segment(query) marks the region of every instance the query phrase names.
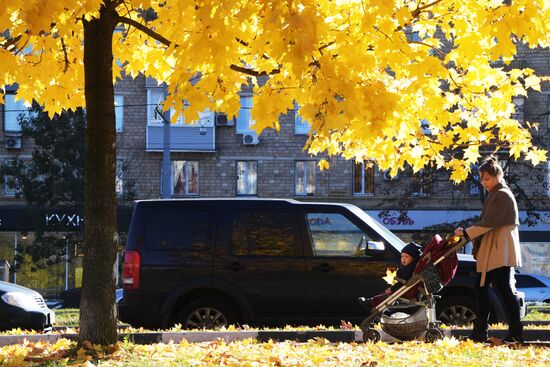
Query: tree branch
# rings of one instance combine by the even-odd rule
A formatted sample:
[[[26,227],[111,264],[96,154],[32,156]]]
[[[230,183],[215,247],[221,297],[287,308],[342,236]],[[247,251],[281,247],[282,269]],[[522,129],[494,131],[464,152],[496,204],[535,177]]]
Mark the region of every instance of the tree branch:
[[[230,69],[248,75],[256,77],[268,75],[272,75],[280,73],[282,71],[279,69],[275,69],[268,73],[264,71],[260,72],[259,72],[255,70],[243,67],[234,64],[230,64]]]
[[[134,27],[139,30],[146,34],[150,37],[154,39],[168,47],[172,45],[172,42],[167,39],[161,35],[152,30],[146,26],[132,19],[125,17],[119,16],[117,19],[119,22],[127,24]],[[178,46],[176,43],[176,47]]]
[[[64,55],[64,63],[65,63],[63,72],[65,73],[68,70],[70,62],[69,63],[68,56],[66,46],[63,38],[61,38],[61,42],[62,48]]]
[[[441,56],[445,56],[445,54],[439,49],[429,44],[423,42],[415,41],[409,41],[410,44],[416,44],[423,45],[430,48],[436,52]]]

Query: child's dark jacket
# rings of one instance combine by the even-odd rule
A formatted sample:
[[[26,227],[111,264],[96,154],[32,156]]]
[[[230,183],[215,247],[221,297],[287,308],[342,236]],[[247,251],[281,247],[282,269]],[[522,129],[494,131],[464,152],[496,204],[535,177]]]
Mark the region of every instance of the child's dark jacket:
[[[396,278],[397,282],[389,288],[393,291],[397,290],[410,279],[413,275],[414,270],[418,262],[418,259],[415,259],[415,260],[411,262],[412,263],[406,266],[401,265],[398,269],[396,274]]]

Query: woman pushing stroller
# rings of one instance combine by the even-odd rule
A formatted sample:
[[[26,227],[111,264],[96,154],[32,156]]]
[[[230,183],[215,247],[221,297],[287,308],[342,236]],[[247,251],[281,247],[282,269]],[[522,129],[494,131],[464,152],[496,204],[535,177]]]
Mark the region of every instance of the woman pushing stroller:
[[[504,338],[503,342],[523,342],[523,330],[520,318],[520,308],[517,300],[513,293],[512,282],[514,278],[514,267],[521,266],[518,225],[519,225],[517,204],[513,194],[504,182],[502,169],[495,157],[488,157],[479,168],[481,183],[488,193],[483,205],[479,222],[465,229],[457,228],[454,233],[459,236],[463,236],[473,241],[473,254],[476,261],[477,280],[475,285],[477,309],[478,313],[474,325],[473,331],[468,338],[477,342],[485,342],[488,337],[488,318],[490,310],[489,285],[493,284],[494,289],[501,295],[509,318],[509,326],[508,335]]]

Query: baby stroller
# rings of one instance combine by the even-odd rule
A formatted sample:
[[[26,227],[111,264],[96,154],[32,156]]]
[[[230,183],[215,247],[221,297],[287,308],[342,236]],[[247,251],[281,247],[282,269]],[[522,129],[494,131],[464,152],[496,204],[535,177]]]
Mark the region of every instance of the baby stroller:
[[[379,320],[383,331],[401,340],[415,339],[425,332],[425,340],[429,343],[442,338],[443,334],[439,327],[439,323],[436,318],[435,299],[440,297],[435,295],[454,278],[458,264],[457,251],[468,243],[463,236],[456,240],[452,238],[444,240],[440,235],[435,235],[429,244],[425,247],[413,273],[413,277],[393,293],[374,306],[369,316],[364,319],[360,325],[364,341],[378,341],[381,337],[381,333],[372,326]]]

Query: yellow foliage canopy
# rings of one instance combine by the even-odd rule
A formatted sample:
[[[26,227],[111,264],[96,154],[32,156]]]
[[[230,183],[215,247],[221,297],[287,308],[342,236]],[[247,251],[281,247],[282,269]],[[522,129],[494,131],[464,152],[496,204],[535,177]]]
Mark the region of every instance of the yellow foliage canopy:
[[[37,100],[51,113],[84,105],[83,21],[99,16],[102,4],[118,3],[119,32],[115,32],[113,55],[128,75],[145,74],[168,84],[170,94],[165,107],[183,108],[182,100],[188,100],[191,105],[182,112],[190,122],[206,107],[236,115],[238,109],[238,93],[242,83],[256,82],[259,75],[270,75],[264,87],[256,86],[252,113],[255,129],[278,128],[278,116],[297,102],[301,107],[299,114],[310,123],[313,131],[308,146],[311,153],[342,154],[345,158],[375,159],[379,167],[395,173],[407,163],[416,171],[427,165],[449,168],[455,181],[465,180],[472,163],[478,160],[483,147],[504,146],[516,159],[522,156],[535,164],[546,159],[546,151],[533,148],[528,127],[510,118],[514,110],[512,96],[526,94],[526,89],[540,90],[540,80],[531,71],[496,67],[490,62],[509,63],[516,53],[515,43],[526,43],[531,47],[548,47],[550,30],[550,0],[515,0],[507,4],[501,0],[314,0],[291,1],[249,0],[214,0],[192,1],[166,0],[3,0],[0,11],[0,45],[0,86],[19,83],[18,95],[26,101]],[[431,135],[421,129],[421,121],[428,121]],[[198,71],[202,75],[196,84],[189,81]],[[120,68],[114,64],[114,79],[120,74]]]

